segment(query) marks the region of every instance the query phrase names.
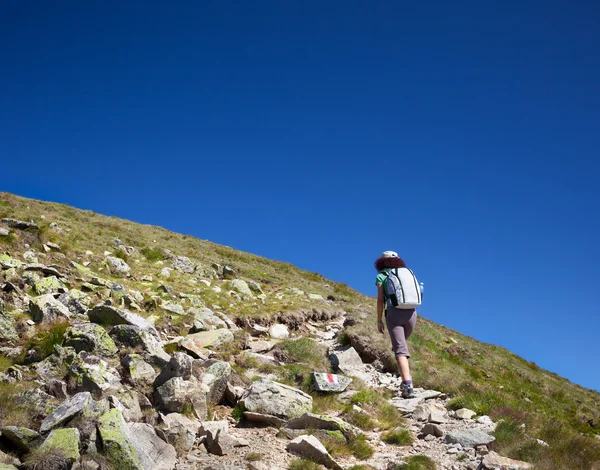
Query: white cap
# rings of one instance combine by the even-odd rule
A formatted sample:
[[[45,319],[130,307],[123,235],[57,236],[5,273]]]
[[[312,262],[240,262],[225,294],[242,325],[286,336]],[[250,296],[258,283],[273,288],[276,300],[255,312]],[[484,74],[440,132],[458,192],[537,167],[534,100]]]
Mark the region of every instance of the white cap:
[[[398,258],[398,254],[396,252],[392,251],[384,251],[382,255],[381,254],[381,258]]]

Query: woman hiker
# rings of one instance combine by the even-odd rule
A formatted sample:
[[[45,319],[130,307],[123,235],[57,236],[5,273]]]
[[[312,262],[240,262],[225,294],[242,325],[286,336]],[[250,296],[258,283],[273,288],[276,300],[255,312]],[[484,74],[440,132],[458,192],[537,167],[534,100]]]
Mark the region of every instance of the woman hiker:
[[[386,324],[392,343],[392,347],[402,379],[401,392],[403,398],[414,398],[412,379],[408,360],[410,356],[406,341],[410,336],[415,326],[417,319],[416,309],[409,304],[396,307],[392,304],[398,305],[398,301],[394,294],[394,303],[383,285],[390,285],[386,281],[390,275],[398,274],[397,268],[407,268],[404,262],[394,251],[385,251],[374,263],[377,270],[376,285],[378,290],[377,313],[378,331],[383,334]],[[406,286],[402,290],[402,304],[406,301],[407,296],[416,295],[416,304],[420,304],[422,287],[418,285],[413,273],[407,269],[403,272],[410,277],[410,282],[405,282]],[[383,318],[385,310],[385,325]],[[412,292],[417,289],[418,293]]]

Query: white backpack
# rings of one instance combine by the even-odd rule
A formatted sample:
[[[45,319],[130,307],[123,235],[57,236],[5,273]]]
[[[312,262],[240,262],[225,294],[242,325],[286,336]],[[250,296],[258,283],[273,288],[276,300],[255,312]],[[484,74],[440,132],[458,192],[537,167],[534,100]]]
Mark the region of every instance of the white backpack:
[[[421,305],[422,295],[417,279],[413,272],[409,269],[405,268],[395,268],[390,271],[383,285],[385,295],[387,302],[388,308],[407,309],[412,309]]]

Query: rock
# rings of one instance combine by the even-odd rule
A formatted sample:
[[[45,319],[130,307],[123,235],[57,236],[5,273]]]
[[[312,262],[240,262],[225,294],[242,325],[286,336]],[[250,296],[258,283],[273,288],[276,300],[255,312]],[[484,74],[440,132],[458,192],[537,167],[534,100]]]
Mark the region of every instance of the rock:
[[[40,428],[40,432],[45,433],[58,426],[64,425],[74,417],[80,414],[83,410],[87,408],[91,400],[91,394],[88,392],[81,392],[68,399],[62,403],[49,415],[42,421]]]
[[[285,325],[281,324],[273,324],[269,329],[269,334],[271,338],[278,339],[286,339],[290,337],[288,329]]]
[[[456,411],[455,414],[456,417],[463,420],[470,419],[477,414],[473,411],[465,408],[463,408]]]
[[[424,398],[414,398],[410,399],[393,399],[392,404],[402,412],[408,414],[413,413],[416,409],[418,405],[424,402]]]
[[[194,357],[202,358],[205,354],[204,348],[215,348],[223,344],[233,341],[234,337],[233,333],[229,330],[223,329],[217,329],[219,330],[205,331],[192,334],[185,337],[181,344],[182,348],[191,353]]]
[[[513,460],[505,457],[503,457],[492,451],[483,457],[480,468],[487,470],[527,470],[533,468],[533,465],[525,462]]]
[[[64,400],[68,397],[67,392],[67,386],[64,381],[51,378],[46,378],[46,382],[43,387],[45,392],[49,394],[58,399]]]
[[[228,434],[219,433],[210,446],[209,451],[213,454],[221,456],[231,454],[236,447],[241,447],[250,446],[247,440],[237,438]]]
[[[481,424],[487,426],[492,426],[494,423],[490,417],[485,415],[477,418],[476,422],[479,424]]]
[[[486,445],[494,441],[494,437],[477,428],[472,429],[454,430],[445,435],[445,442],[452,444],[458,443],[467,448],[473,448],[480,445]]]
[[[252,341],[247,344],[248,349],[254,353],[260,353],[267,352],[273,349],[273,348],[277,342],[275,341]]]
[[[67,329],[64,336],[63,345],[72,347],[78,352],[85,351],[96,354],[109,357],[114,355],[117,351],[117,347],[111,338],[101,326],[93,323],[76,323]]]
[[[39,226],[32,222],[21,221],[16,219],[8,218],[2,218],[1,221],[11,228],[21,230],[38,230]]]
[[[184,256],[173,256],[171,260],[173,268],[178,271],[189,274],[194,273],[195,268],[195,264],[188,258]]]
[[[433,411],[435,412],[431,412],[428,418],[428,422],[431,423],[440,424],[447,423],[447,419],[444,415],[444,414],[438,411]]]
[[[318,391],[323,392],[343,392],[352,381],[351,378],[335,374],[321,373],[316,373],[312,372],[313,382],[313,388]]]
[[[202,379],[202,384],[208,389],[207,396],[208,403],[215,404],[219,404],[224,398],[228,382],[233,372],[230,364],[222,361],[211,361],[206,362],[203,366],[205,369]]]
[[[128,354],[121,361],[124,370],[133,383],[139,385],[151,386],[154,382],[156,375],[154,368],[149,364],[143,360],[139,354]]]
[[[302,457],[306,457],[334,470],[342,470],[342,467],[334,461],[323,445],[316,437],[309,435],[303,435],[291,441],[287,446],[287,450]]]
[[[65,319],[69,319],[70,315],[69,310],[51,294],[47,294],[32,299],[29,303],[29,313],[34,321],[37,323],[43,323],[56,320],[61,318]]]
[[[340,431],[347,440],[352,440],[357,438],[361,431],[340,418],[323,415],[319,415],[311,413],[306,413],[299,417],[290,419],[286,424],[285,427],[291,429],[318,429],[332,431]]]
[[[0,228],[0,236],[6,237],[7,236],[12,232],[8,229],[4,228]]]
[[[109,396],[108,399],[111,408],[117,408],[122,412],[124,419],[128,422],[138,422],[143,420],[144,418],[140,405],[137,392],[125,390],[120,390],[117,394]]]
[[[207,415],[207,393],[204,387],[193,377],[189,380],[185,380],[180,377],[174,377],[163,384],[155,390],[154,395],[157,406],[161,410],[182,413],[188,406],[193,409],[194,413],[198,419],[205,419]]]
[[[0,312],[0,345],[5,344],[15,344],[19,341],[19,336],[16,330],[14,321],[9,317],[5,315]]]
[[[192,358],[186,354],[181,352],[175,352],[165,367],[164,366],[153,385],[155,389],[159,387],[169,380],[175,377],[180,377],[185,380],[190,379],[192,372]]]
[[[185,312],[182,305],[180,303],[173,301],[164,301],[160,304],[162,309],[178,315],[185,315]]]
[[[108,305],[98,305],[88,311],[88,317],[91,322],[103,325],[130,325],[138,327],[141,330],[147,331],[158,337],[158,334],[155,327],[144,318],[138,315],[132,313],[126,310],[119,309]]]
[[[330,355],[330,359],[335,369],[345,374],[352,375],[352,372],[357,369],[362,369],[364,365],[360,356],[352,346],[346,349],[341,351],[335,351]]]
[[[489,452],[487,446],[483,445],[479,446],[477,446],[475,450],[476,450],[477,455],[482,455],[480,456],[487,455]]]
[[[27,251],[22,255],[24,260],[29,263],[38,263],[38,259],[36,255],[33,251]]]
[[[435,424],[429,423],[422,428],[421,433],[425,435],[425,436],[430,435],[432,435],[436,437],[443,437],[444,433],[441,427]]]
[[[128,275],[131,269],[129,265],[123,260],[116,257],[108,256],[105,258],[105,262],[111,274],[118,276],[121,275]]]
[[[225,392],[225,398],[230,405],[235,406],[241,398],[243,396],[244,390],[243,388],[234,386],[228,382]]]
[[[101,397],[103,392],[119,384],[121,378],[117,370],[109,365],[108,363],[98,357],[82,351],[77,356],[71,365],[69,372],[69,378],[74,390],[78,392],[88,391],[97,397]]]
[[[279,428],[285,425],[286,421],[285,420],[272,415],[260,413],[249,412],[245,411],[243,416],[249,421],[262,423],[271,426]]]
[[[21,452],[27,453],[35,447],[37,447],[36,443],[40,438],[40,434],[33,430],[23,427],[11,426],[8,426],[0,428],[0,435],[11,443],[12,447]]]
[[[165,440],[175,448],[179,456],[186,455],[192,449],[201,425],[200,422],[191,419],[184,415],[177,413],[171,413],[166,415],[161,415],[162,423],[159,428],[165,438]]]
[[[231,289],[241,294],[243,298],[253,298],[254,296],[246,281],[239,279],[232,279],[229,283]]]
[[[101,451],[109,462],[116,468],[130,470],[144,470],[139,456],[129,436],[129,430],[125,422],[121,413],[118,409],[112,409],[100,418],[98,426],[98,434]]]
[[[439,397],[443,394],[439,391],[433,390],[427,390],[420,388],[415,388],[414,391],[415,396],[424,400],[428,400]]]
[[[417,406],[415,410],[412,414],[412,418],[419,421],[428,421],[431,414],[435,413],[445,417],[447,411],[445,407],[441,403],[431,402],[427,402],[421,404]]]
[[[269,380],[264,379],[255,382],[247,389],[240,401],[246,411],[257,413],[266,414],[289,419],[312,411],[312,397],[300,390]]]
[[[190,332],[194,333],[222,328],[227,328],[226,322],[220,318],[211,310],[205,307],[201,308],[193,307],[187,310],[187,315],[194,315],[193,326]]]
[[[51,432],[40,447],[40,450],[53,448],[59,450],[68,468],[80,458],[79,445],[80,447],[80,433],[78,429],[74,428],[65,428],[61,429],[56,429]],[[53,469],[58,467],[49,467]]]
[[[219,434],[227,434],[229,429],[229,424],[227,420],[220,420],[216,421],[202,421],[198,434],[199,437],[205,437],[207,443],[209,447]]]
[[[34,284],[34,288],[35,292],[39,295],[43,295],[57,293],[62,293],[67,291],[64,285],[56,276],[51,276],[44,278]]]
[[[72,289],[67,292],[61,295],[58,299],[58,301],[65,305],[71,314],[77,314],[84,315],[89,308],[91,304],[91,300],[89,296],[83,292],[76,289]]]
[[[28,408],[35,411],[40,417],[45,417],[54,411],[56,407],[56,400],[50,395],[46,393],[40,388],[32,388],[34,389],[27,390],[20,393],[15,397],[15,402]]]
[[[148,331],[132,325],[117,325],[110,331],[110,335],[116,342],[127,346],[134,347],[141,346],[143,350],[142,355],[143,359],[147,362],[162,368],[167,364],[171,356],[165,352],[161,342],[158,339],[156,335]]]
[[[323,296],[319,294],[309,293],[308,296],[309,299],[312,300],[323,301],[325,300]]]

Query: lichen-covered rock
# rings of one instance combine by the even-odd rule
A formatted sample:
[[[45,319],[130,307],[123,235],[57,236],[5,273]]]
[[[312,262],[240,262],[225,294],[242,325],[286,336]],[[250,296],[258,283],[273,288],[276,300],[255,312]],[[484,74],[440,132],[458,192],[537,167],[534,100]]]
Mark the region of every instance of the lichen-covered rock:
[[[190,332],[193,333],[223,328],[227,328],[226,322],[220,318],[211,310],[205,307],[201,308],[191,307],[193,308],[188,309],[187,314],[194,316],[193,325]]]
[[[164,301],[160,304],[162,309],[178,315],[184,315],[185,313],[183,307],[180,303],[173,301]]]
[[[160,410],[181,413],[187,408],[191,407],[197,418],[201,420],[206,419],[207,413],[207,392],[204,386],[193,377],[189,380],[185,380],[180,377],[174,377],[155,389],[154,396],[156,404]]]
[[[42,323],[50,321],[54,321],[61,318],[66,319],[70,319],[70,313],[68,309],[51,294],[45,294],[30,300],[28,310],[33,320],[37,323]]]
[[[66,288],[62,282],[55,276],[48,276],[50,277],[43,278],[39,281],[35,283],[34,288],[35,292],[39,295],[58,293],[66,292]]]
[[[200,358],[204,355],[203,350],[206,348],[214,348],[226,343],[233,341],[234,337],[233,333],[229,330],[225,329],[216,329],[218,330],[205,331],[189,335],[185,337],[180,346],[193,355]]]
[[[320,441],[315,437],[311,435],[304,435],[298,437],[290,442],[287,447],[288,451],[300,456],[306,457],[331,469],[336,470],[342,470],[342,467],[338,464],[334,460]]]
[[[40,438],[40,436],[36,431],[23,427],[11,426],[8,426],[0,428],[0,435],[11,443],[11,446],[20,452],[28,452],[37,446],[37,442]]]
[[[159,340],[156,335],[148,331],[132,325],[116,325],[110,332],[110,336],[114,338],[117,343],[132,347],[142,347],[142,358],[147,362],[158,367],[163,367],[167,364],[171,357],[168,353],[165,352],[162,344]]]
[[[206,362],[203,366],[205,370],[202,376],[202,383],[208,388],[207,397],[208,402],[214,404],[219,404],[224,398],[228,382],[232,374],[232,370],[231,366],[228,362],[211,360]]]
[[[150,425],[143,423],[130,423],[128,426],[128,433],[141,463],[143,470],[173,470],[177,462],[177,453],[175,449],[172,445],[168,444],[158,437],[154,429]],[[117,467],[121,470],[122,467]]]
[[[91,322],[103,325],[132,325],[144,330],[152,333],[158,337],[156,329],[149,321],[142,317],[126,310],[120,309],[107,305],[98,305],[88,311],[88,317]]]
[[[72,289],[67,292],[61,295],[58,299],[63,305],[65,305],[71,314],[77,314],[82,315],[86,313],[89,308],[91,304],[91,300],[89,296],[83,292],[76,289]]]
[[[105,263],[109,270],[111,274],[118,276],[127,275],[129,274],[131,268],[124,260],[116,257],[108,256],[105,259]]]
[[[89,391],[93,396],[100,397],[103,392],[120,383],[121,378],[117,370],[109,365],[107,362],[98,357],[83,351],[82,350],[73,361],[69,370],[69,379],[73,389],[78,392]]]
[[[183,256],[175,256],[171,258],[173,268],[181,272],[190,274],[194,272],[195,268],[195,264],[188,258]]]
[[[112,409],[100,418],[98,426],[99,449],[106,459],[110,463],[116,468],[123,470],[144,470],[137,451],[134,446],[129,437],[128,428],[120,410],[116,409]]]
[[[264,379],[253,383],[246,391],[240,401],[245,410],[251,412],[271,415],[282,418],[290,419],[312,411],[312,397],[300,390],[269,380]]]
[[[56,399],[39,388],[34,388],[20,393],[14,398],[16,403],[36,412],[39,416],[44,417],[53,412],[56,407],[57,403]]]
[[[120,390],[114,395],[109,396],[108,399],[111,408],[117,408],[122,412],[124,419],[128,422],[135,422],[142,421],[144,417],[141,408],[139,400],[139,396],[137,392],[126,390]]]
[[[14,344],[20,339],[16,330],[14,321],[8,315],[4,315],[0,310],[0,345],[10,344]]]
[[[65,333],[63,341],[63,345],[72,347],[78,352],[85,351],[96,354],[109,357],[113,355],[117,352],[117,347],[106,331],[99,325],[92,323],[77,323],[68,328]]]
[[[39,449],[51,448],[59,450],[66,463],[69,467],[80,458],[79,445],[80,447],[80,433],[78,429],[74,428],[65,428],[61,429],[56,429],[51,432]]]
[[[311,413],[306,413],[301,416],[296,418],[293,418],[286,423],[286,427],[290,429],[318,429],[332,431],[340,431],[345,438],[349,440],[356,439],[360,434],[360,430],[340,418],[323,415],[319,415]]]
[[[142,356],[138,354],[129,354],[122,359],[121,364],[125,372],[132,382],[137,385],[150,386],[152,385],[156,377],[156,373],[153,367],[142,359]]]
[[[246,281],[239,279],[234,279],[230,281],[230,288],[235,291],[242,295],[243,298],[253,298],[254,296]]]
[[[91,394],[88,392],[81,392],[66,400],[62,403],[50,414],[43,420],[40,428],[40,432],[45,433],[56,427],[64,424],[87,408],[91,401]]]
[[[169,444],[173,445],[177,452],[181,456],[185,455],[190,451],[194,444],[197,435],[200,429],[201,423],[186,416],[178,413],[170,413],[165,415],[161,415],[162,424],[158,427],[165,439]]]
[[[163,368],[154,383],[154,389],[159,387],[169,380],[175,377],[180,377],[185,380],[191,379],[192,371],[192,358],[186,354],[181,352],[175,352],[172,356],[168,363]]]

